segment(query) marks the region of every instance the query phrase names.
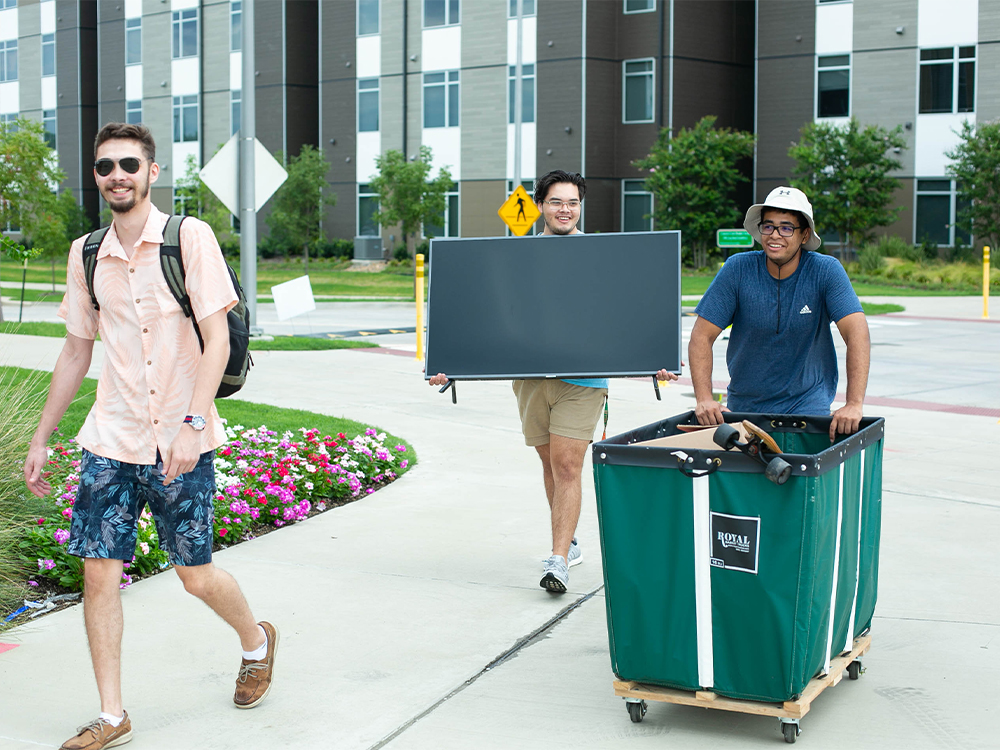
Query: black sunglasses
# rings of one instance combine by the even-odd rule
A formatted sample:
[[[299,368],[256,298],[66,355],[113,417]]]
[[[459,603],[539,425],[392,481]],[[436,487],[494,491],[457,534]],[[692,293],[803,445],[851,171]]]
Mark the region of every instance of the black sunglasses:
[[[147,160],[134,157],[126,157],[116,161],[109,158],[104,158],[97,160],[94,164],[94,168],[98,175],[102,176],[108,176],[113,170],[116,163],[121,166],[122,170],[129,174],[133,174],[137,173],[142,163]]]

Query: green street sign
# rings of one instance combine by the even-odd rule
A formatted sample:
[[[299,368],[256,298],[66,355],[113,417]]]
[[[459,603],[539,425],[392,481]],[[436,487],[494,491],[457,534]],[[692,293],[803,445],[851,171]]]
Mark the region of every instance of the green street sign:
[[[752,248],[755,242],[749,232],[743,229],[719,229],[717,232],[717,246],[722,249],[731,248]]]

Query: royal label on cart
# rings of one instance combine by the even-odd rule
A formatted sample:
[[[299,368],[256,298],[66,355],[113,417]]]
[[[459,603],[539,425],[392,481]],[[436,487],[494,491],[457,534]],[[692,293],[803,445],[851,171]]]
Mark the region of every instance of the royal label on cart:
[[[711,512],[711,528],[712,550],[711,564],[715,567],[757,574],[758,564],[758,547],[760,524],[760,518]]]

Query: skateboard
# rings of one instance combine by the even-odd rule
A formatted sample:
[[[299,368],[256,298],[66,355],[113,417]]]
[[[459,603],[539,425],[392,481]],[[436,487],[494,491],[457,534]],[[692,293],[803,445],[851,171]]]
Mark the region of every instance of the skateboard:
[[[742,425],[748,436],[746,442],[740,442],[740,432],[730,424],[724,424],[717,427],[713,435],[714,442],[725,450],[737,449],[764,465],[766,478],[773,483],[780,485],[785,483],[791,475],[791,465],[780,457],[781,449],[771,436],[762,429],[748,420],[743,420]]]

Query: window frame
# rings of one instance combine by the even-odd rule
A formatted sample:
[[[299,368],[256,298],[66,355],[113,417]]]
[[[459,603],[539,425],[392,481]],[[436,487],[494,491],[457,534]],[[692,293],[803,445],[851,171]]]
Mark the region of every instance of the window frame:
[[[56,75],[55,32],[46,34],[46,33],[41,34],[41,57],[42,77],[48,77]],[[50,55],[51,65],[51,72],[46,72],[47,54]]]
[[[0,82],[10,82],[17,81],[19,72],[18,67],[18,39],[0,41]],[[13,74],[11,74],[11,69],[10,60],[13,60]]]
[[[533,17],[537,15],[537,0],[522,0],[522,18]],[[516,0],[508,0],[508,19],[516,20],[517,16],[516,11]],[[531,3],[531,11],[525,10],[525,6]]]
[[[656,12],[656,4],[657,0],[647,0],[651,5],[651,7],[639,10],[629,10],[628,8],[630,0],[623,0],[622,10],[622,14],[629,15]]]
[[[242,89],[230,89],[230,108],[229,106],[231,136],[239,132],[241,127],[242,109]]]
[[[644,179],[626,178],[621,179],[621,212],[620,224],[622,232],[649,231],[654,231],[654,225],[655,195],[650,191],[645,189],[644,185],[642,190],[628,189],[628,183],[637,183],[643,186]],[[626,198],[631,196],[648,196],[649,200],[649,217],[647,220],[648,228],[639,230],[626,228],[625,220],[626,216],[625,210]]]
[[[461,105],[461,78],[459,69],[452,70],[428,71],[423,73],[421,102],[422,110],[421,115],[422,127],[428,129],[460,127],[461,123],[460,113]],[[427,89],[441,86],[444,91],[444,125],[427,125]],[[457,111],[453,111],[451,103],[452,95],[452,85],[457,90]],[[427,83],[427,76],[443,75],[444,79],[440,82]]]
[[[200,94],[188,94],[186,95],[173,95],[172,102],[173,143],[193,143],[200,142]],[[186,110],[193,108],[195,112],[194,119],[196,130],[194,138],[184,138],[184,117]],[[188,99],[194,99],[194,102],[184,101]],[[177,138],[178,128],[181,138]]]
[[[522,124],[536,122],[537,108],[536,63],[522,63],[522,99],[527,98],[524,88],[524,83],[531,81],[531,120],[527,119],[523,116],[526,102],[522,101]],[[516,78],[516,65],[508,65],[508,96],[507,100],[508,112],[508,124],[514,124],[514,101]],[[528,67],[532,68],[530,74],[525,72]]]
[[[453,182],[451,187],[445,194],[445,199],[446,203],[441,225],[429,225],[435,227],[440,227],[444,232],[440,235],[434,235],[434,238],[449,238],[461,236],[461,182]],[[427,238],[427,224],[422,224],[421,231],[424,237]],[[451,234],[450,231],[453,217],[455,226],[455,234]],[[452,204],[452,199],[454,199],[454,207]]]
[[[622,124],[646,124],[655,122],[657,97],[656,86],[656,71],[655,58],[650,57],[622,60],[622,76],[621,80],[622,92]],[[627,82],[629,78],[637,78],[640,77],[649,77],[651,98],[650,105],[650,115],[648,119],[627,120],[628,102],[628,95]],[[628,64],[645,63],[650,63],[650,70],[639,73],[628,73]]]
[[[447,28],[453,26],[461,26],[461,0],[422,0],[421,4],[422,18],[422,29],[428,29]],[[427,25],[427,4],[430,2],[442,2],[444,5],[444,13],[445,21],[441,24]],[[454,3],[457,18],[451,19],[451,10]]]
[[[814,89],[815,93],[814,104],[814,119],[818,120],[822,119],[847,118],[851,117],[852,109],[853,67],[853,57],[851,52],[842,52],[844,53],[815,55],[815,68]],[[825,72],[838,72],[846,70],[848,75],[847,96],[847,113],[835,115],[820,115],[820,73]],[[839,57],[848,57],[847,65],[833,65],[820,67],[820,59],[836,58]]]
[[[917,55],[917,112],[921,115],[948,114],[976,114],[978,83],[978,43],[970,45],[954,45],[950,47],[930,47],[918,48]],[[943,67],[951,65],[951,101],[949,110],[923,110],[922,97],[925,67]],[[960,83],[963,65],[971,65],[973,73],[972,96],[972,102],[970,107],[966,109],[959,109]],[[950,49],[952,53],[950,58],[923,60],[922,56],[924,52]],[[972,48],[973,53],[971,57],[961,57],[961,50]]]
[[[200,21],[199,8],[195,7],[172,11],[171,26],[171,36],[172,54],[171,59],[175,60],[182,59],[188,59],[199,56],[200,50]],[[192,23],[195,29],[194,36],[194,52],[190,54],[184,54],[184,33],[185,27]]]
[[[133,120],[129,119],[132,114],[138,113],[138,119],[134,121],[134,124],[138,124],[142,122],[142,99],[136,100],[126,100],[125,105],[125,122],[133,125]],[[132,106],[137,104],[139,107]]]
[[[142,63],[142,17],[135,18],[125,18],[125,65],[128,66]],[[130,52],[129,41],[131,33],[138,33],[139,45],[138,60],[130,60]]]
[[[381,34],[381,0],[356,0],[356,37],[374,36]],[[361,31],[361,25],[362,13],[361,9],[362,3],[373,3],[375,7],[375,31]]]
[[[949,200],[949,222],[947,226],[948,236],[948,243],[936,243],[936,247],[956,247],[956,236],[958,232],[960,192],[958,188],[957,181],[946,176],[930,177],[914,178],[913,244],[923,244],[922,240],[917,233],[919,218],[920,197],[940,197],[947,196]],[[947,191],[939,189],[920,188],[920,182],[948,182],[950,187]],[[974,237],[970,226],[966,232],[968,241],[963,244],[969,247]]]
[[[370,235],[363,234],[363,229],[361,217],[361,203],[362,199],[367,199],[374,200],[375,204],[375,211],[379,211],[379,207],[378,193],[372,192],[368,183],[356,183],[356,236],[381,236],[381,224],[374,224],[374,234]]]
[[[235,52],[242,51],[242,0],[230,0],[230,23],[229,27],[230,35],[230,52]],[[236,29],[239,29],[239,36],[238,41]]]
[[[358,133],[365,132],[379,132],[381,123],[381,89],[379,77],[372,77],[368,78],[360,78],[356,79],[356,128]],[[374,94],[376,104],[375,109],[375,127],[362,129],[362,109],[361,104],[362,100],[362,96]],[[368,84],[374,81],[374,87],[362,88],[362,83]]]
[[[53,150],[57,150],[57,134],[58,130],[57,119],[57,109],[43,109],[41,121],[43,126],[44,131],[43,136],[46,142]],[[49,128],[49,123],[51,123],[51,131]]]

